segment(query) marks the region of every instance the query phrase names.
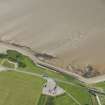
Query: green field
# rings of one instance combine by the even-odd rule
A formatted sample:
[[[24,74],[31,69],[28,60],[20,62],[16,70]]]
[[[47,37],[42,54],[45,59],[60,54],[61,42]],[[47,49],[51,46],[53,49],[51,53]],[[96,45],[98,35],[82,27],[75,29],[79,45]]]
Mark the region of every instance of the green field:
[[[36,77],[30,76],[28,74],[28,76],[24,74],[18,73],[12,71],[10,72],[1,72],[0,75],[0,105],[37,105],[39,98],[41,94],[41,92],[42,86],[44,81],[41,79]]]
[[[105,105],[105,96],[101,95],[99,95],[100,101],[101,99],[101,104],[104,105]]]
[[[98,89],[104,93],[105,93],[105,82],[100,82],[98,83],[92,85],[92,86]],[[101,105],[105,105],[105,94],[102,94],[98,93],[97,95],[99,96],[101,103]]]
[[[63,88],[66,92],[66,93],[60,96],[54,97],[42,95],[42,89],[44,81],[44,80],[38,77],[22,73],[19,73],[15,71],[0,72],[0,105],[93,105],[92,102],[91,94],[88,91],[87,87],[84,86],[80,81],[75,79],[74,77],[66,75],[67,74],[60,74],[62,73],[52,71],[52,70],[41,68],[37,66],[26,56],[25,56],[18,52],[12,50],[8,50],[7,53],[8,54],[2,55],[4,54],[0,54],[0,58],[1,58],[0,62],[2,62],[3,59],[7,59],[13,62],[17,62],[19,66],[18,69],[18,70],[25,71],[33,73],[41,74],[42,75],[46,75],[56,80],[58,85]],[[5,62],[1,65],[5,66]],[[6,62],[6,65],[8,65],[8,62]]]
[[[39,100],[39,101],[38,105],[79,105],[74,102],[76,101],[73,101],[70,97],[65,94],[60,96],[54,97],[42,95],[41,96]]]
[[[101,82],[93,85],[96,87],[104,90],[105,90],[105,82]]]
[[[16,66],[12,63],[11,63],[6,59],[4,59],[4,61],[2,65],[8,68],[14,68]]]

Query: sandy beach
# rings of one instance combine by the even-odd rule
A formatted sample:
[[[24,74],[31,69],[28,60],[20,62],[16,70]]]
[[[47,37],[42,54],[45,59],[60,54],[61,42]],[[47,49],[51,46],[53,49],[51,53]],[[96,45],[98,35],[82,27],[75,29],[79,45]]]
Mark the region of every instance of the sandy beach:
[[[105,51],[105,4],[104,0],[51,0],[53,1],[45,0],[11,0],[7,1],[5,0],[1,0],[0,3],[0,40],[11,42],[31,47],[34,51],[42,53],[47,53],[53,55],[57,57],[57,59],[55,60],[50,61],[52,64],[60,66],[65,68],[70,64],[75,65],[81,68],[85,68],[83,67],[88,64],[92,65],[98,70],[102,72],[105,72],[105,55],[104,57]]]

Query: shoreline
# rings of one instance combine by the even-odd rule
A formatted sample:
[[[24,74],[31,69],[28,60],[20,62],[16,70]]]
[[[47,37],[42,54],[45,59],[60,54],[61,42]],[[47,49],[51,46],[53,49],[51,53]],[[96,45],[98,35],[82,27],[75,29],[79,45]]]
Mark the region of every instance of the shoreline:
[[[59,67],[54,66],[50,64],[43,62],[36,58],[34,54],[36,53],[30,48],[26,46],[22,46],[17,44],[7,42],[1,41],[0,40],[0,45],[1,51],[3,49],[4,50],[5,48],[5,52],[8,48],[9,49],[15,50],[27,56],[37,65],[37,64],[44,67],[51,69],[55,71],[67,74],[74,77],[82,82],[89,84],[92,84],[105,81],[105,74],[90,78],[85,78],[75,73],[68,71],[65,69],[63,69]]]

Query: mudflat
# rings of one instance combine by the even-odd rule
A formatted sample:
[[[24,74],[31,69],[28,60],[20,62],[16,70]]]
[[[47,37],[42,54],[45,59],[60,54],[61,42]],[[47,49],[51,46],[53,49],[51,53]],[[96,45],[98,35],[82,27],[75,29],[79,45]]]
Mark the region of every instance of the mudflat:
[[[105,72],[105,56],[104,58],[105,50],[105,4],[104,0],[51,0],[53,1],[45,0],[11,0],[7,1],[5,0],[1,0],[0,3],[0,40],[16,43],[22,45],[28,46],[35,50],[37,52],[43,53],[47,53],[53,55],[57,57],[57,59],[48,62],[54,63],[52,64],[66,68],[69,64],[76,65],[81,68],[85,68],[83,67],[88,64],[92,65],[98,70]]]

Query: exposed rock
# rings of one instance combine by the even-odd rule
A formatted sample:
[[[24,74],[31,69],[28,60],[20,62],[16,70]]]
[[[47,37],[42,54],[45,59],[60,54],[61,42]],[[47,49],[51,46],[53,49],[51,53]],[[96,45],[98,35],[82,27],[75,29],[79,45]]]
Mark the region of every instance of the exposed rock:
[[[94,69],[91,65],[87,65],[84,70],[83,75],[84,77],[89,78],[94,77],[100,74],[99,72]]]

